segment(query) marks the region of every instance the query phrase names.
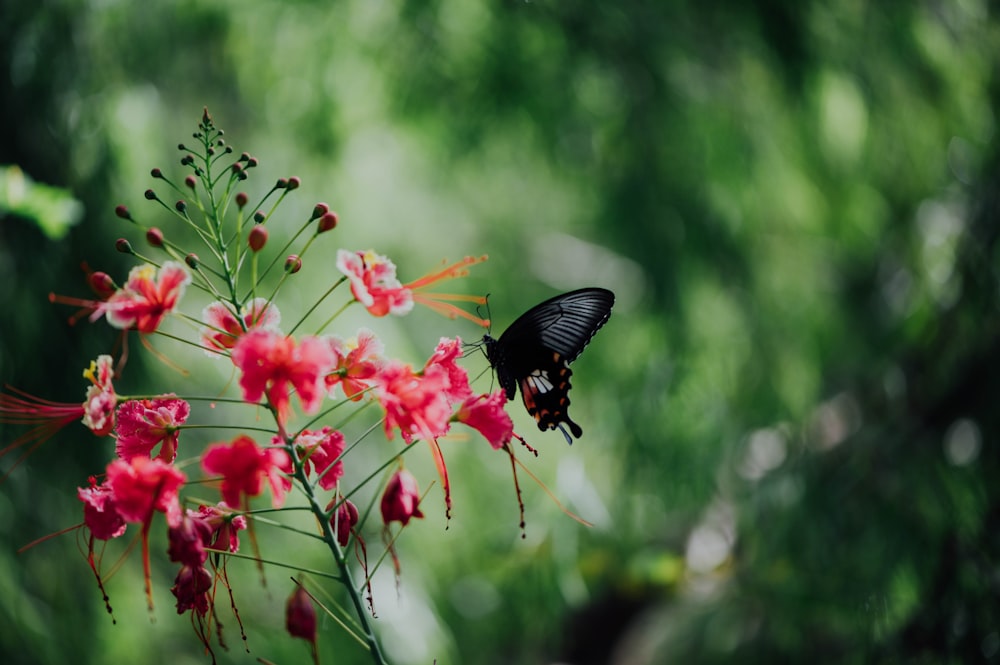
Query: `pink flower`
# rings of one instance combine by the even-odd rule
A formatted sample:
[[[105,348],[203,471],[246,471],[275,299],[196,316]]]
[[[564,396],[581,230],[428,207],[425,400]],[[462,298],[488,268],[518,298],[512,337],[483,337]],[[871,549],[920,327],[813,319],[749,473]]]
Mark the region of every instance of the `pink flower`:
[[[153,333],[167,314],[174,310],[183,293],[185,286],[191,281],[187,270],[179,263],[169,260],[160,268],[158,276],[155,266],[149,265],[136,266],[130,272],[125,285],[98,307],[98,312],[103,311],[109,324],[120,329],[135,329],[144,333]]]
[[[116,459],[107,466],[107,484],[112,494],[117,511],[125,521],[147,525],[151,519],[154,511],[164,512],[169,527],[177,527],[180,523],[182,514],[178,493],[186,480],[185,474],[163,461],[146,457],[135,457],[128,461]]]
[[[450,402],[460,402],[471,396],[472,392],[469,382],[468,375],[465,369],[457,365],[456,359],[462,356],[461,341],[456,336],[455,340],[442,337],[433,354],[425,365],[424,372],[429,373],[439,369],[445,373],[448,379],[448,385],[444,392]]]
[[[202,344],[214,357],[220,355],[215,351],[225,351],[233,348],[240,336],[253,329],[277,330],[280,320],[280,314],[276,306],[263,298],[254,298],[244,310],[239,319],[225,302],[216,301],[205,307],[202,314],[206,327],[202,329]]]
[[[513,433],[513,424],[510,417],[503,408],[507,400],[503,390],[499,390],[489,394],[471,396],[464,401],[455,415],[455,419],[479,431],[495,449],[500,449],[511,440]]]
[[[337,459],[343,453],[345,444],[343,434],[329,427],[325,427],[318,431],[303,430],[295,439],[295,445],[299,456],[303,461],[304,469],[307,476],[311,474],[311,467],[315,467],[316,473],[320,476],[319,485],[325,490],[332,490],[344,473],[343,462]],[[273,443],[280,445],[282,440],[276,436]]]
[[[107,540],[121,536],[125,533],[127,526],[126,522],[116,510],[113,494],[107,482],[97,486],[95,478],[91,477],[89,488],[78,488],[78,497],[84,504],[84,522],[94,537],[100,540]]]
[[[33,425],[31,429],[0,450],[0,458],[22,448],[26,448],[3,476],[1,480],[55,433],[73,421],[80,420],[98,436],[104,436],[111,432],[114,424],[114,410],[118,400],[112,385],[112,358],[103,354],[82,374],[91,381],[84,403],[61,403],[36,397],[20,390],[7,386],[8,393],[0,393],[0,424],[23,425]]]
[[[131,400],[124,403],[117,409],[117,436],[116,451],[119,457],[127,461],[137,456],[151,456],[152,450],[157,444],[162,444],[157,458],[167,462],[172,462],[176,456],[176,449],[180,427],[187,419],[190,409],[188,403],[181,399],[173,399],[166,396],[148,400]]]
[[[84,371],[83,376],[91,381],[92,385],[88,387],[83,407],[84,414],[81,421],[98,436],[104,436],[111,432],[115,424],[114,413],[118,398],[114,391],[112,381],[114,374],[112,357],[108,355],[101,355]]]
[[[383,520],[386,525],[393,521],[400,521],[403,526],[407,525],[411,518],[422,518],[423,515],[419,508],[420,496],[418,485],[414,476],[404,469],[400,469],[390,478],[381,500],[381,511]]]
[[[352,294],[373,316],[380,317],[389,314],[402,315],[407,313],[414,307],[411,291],[403,286],[396,277],[396,268],[393,262],[385,256],[377,254],[372,250],[352,252],[343,249],[338,250],[336,266],[350,281]]]
[[[382,357],[383,347],[381,343],[370,330],[360,329],[356,339],[345,342],[335,336],[326,337],[335,358],[334,370],[325,379],[327,388],[332,397],[333,388],[339,383],[347,397],[354,401],[360,400],[363,392],[374,384],[373,380],[384,361]]]
[[[446,393],[450,381],[445,371],[438,370],[419,375],[414,373],[410,366],[397,362],[389,362],[376,377],[376,392],[379,400],[386,413],[384,424],[386,435],[391,440],[394,428],[399,429],[404,439],[408,442],[420,437],[430,440],[442,435],[448,430],[451,412]]]
[[[275,409],[279,422],[284,423],[288,415],[290,387],[295,389],[305,412],[311,413],[318,409],[324,394],[325,383],[324,378],[334,366],[335,358],[328,344],[316,337],[304,337],[298,347],[293,339],[272,331],[262,330],[253,330],[240,337],[232,351],[233,362],[241,371],[240,384],[246,402],[258,402],[266,393],[268,402]]]
[[[202,467],[207,474],[222,475],[221,493],[223,499],[228,506],[236,508],[244,506],[247,498],[261,494],[265,479],[269,482],[272,492],[272,505],[276,508],[280,508],[284,501],[285,493],[291,488],[291,482],[286,475],[292,471],[291,461],[284,450],[276,448],[260,449],[251,438],[245,435],[240,435],[229,444],[221,443],[214,444],[208,447],[202,457]]]
[[[351,252],[346,250],[338,250],[337,268],[350,279],[352,293],[357,301],[363,304],[373,316],[380,317],[388,314],[405,315],[411,310],[414,302],[418,302],[443,315],[453,318],[460,316],[468,319],[484,327],[488,327],[489,322],[466,312],[445,301],[461,301],[485,304],[485,298],[478,296],[447,294],[424,294],[419,290],[437,282],[467,275],[467,266],[483,261],[486,257],[466,257],[462,260],[438,270],[405,285],[401,284],[396,276],[396,267],[390,259],[371,250]]]

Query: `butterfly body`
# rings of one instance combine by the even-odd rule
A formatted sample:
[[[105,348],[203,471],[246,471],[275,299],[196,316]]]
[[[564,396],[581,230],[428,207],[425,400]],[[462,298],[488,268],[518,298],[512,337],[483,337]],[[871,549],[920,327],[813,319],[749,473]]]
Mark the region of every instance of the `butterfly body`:
[[[609,319],[614,302],[614,293],[603,288],[584,288],[554,297],[532,308],[516,320],[497,339],[485,334],[483,341],[487,357],[508,400],[513,400],[519,389],[528,413],[534,417],[540,430],[560,428],[568,442],[572,441],[563,427],[564,422],[577,439],[582,435],[582,428],[570,419],[568,413],[571,370],[567,367],[578,357],[593,336]]]

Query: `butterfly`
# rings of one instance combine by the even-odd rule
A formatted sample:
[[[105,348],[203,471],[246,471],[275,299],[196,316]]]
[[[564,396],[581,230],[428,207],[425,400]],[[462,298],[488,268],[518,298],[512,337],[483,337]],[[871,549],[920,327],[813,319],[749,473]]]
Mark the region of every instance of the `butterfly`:
[[[582,428],[570,419],[568,412],[571,369],[567,368],[580,354],[595,334],[609,319],[615,298],[611,291],[601,288],[584,288],[556,296],[537,305],[519,317],[496,339],[487,334],[482,337],[486,355],[508,400],[513,400],[518,387],[528,413],[535,418],[540,430],[559,429],[571,445],[572,440],[563,426],[564,422],[576,438],[581,438]]]

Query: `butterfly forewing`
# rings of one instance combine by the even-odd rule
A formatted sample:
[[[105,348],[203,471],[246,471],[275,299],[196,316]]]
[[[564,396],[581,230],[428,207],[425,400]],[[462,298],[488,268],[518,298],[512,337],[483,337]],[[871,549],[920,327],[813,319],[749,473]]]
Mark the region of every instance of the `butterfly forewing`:
[[[577,358],[593,336],[608,321],[614,301],[614,293],[602,288],[587,288],[556,296],[534,307],[520,317],[496,340],[484,336],[487,355],[508,398],[512,400],[519,387],[527,411],[534,417],[540,429],[562,429],[562,423],[566,423],[576,438],[582,434],[582,429],[568,417],[570,380],[571,372],[567,365]]]
[[[609,318],[614,301],[614,294],[606,289],[596,288],[586,288],[556,296],[534,307],[517,319],[498,339],[501,349],[511,349],[526,345],[531,346],[540,345],[545,348],[558,352],[567,363],[573,362],[580,354],[590,340]]]

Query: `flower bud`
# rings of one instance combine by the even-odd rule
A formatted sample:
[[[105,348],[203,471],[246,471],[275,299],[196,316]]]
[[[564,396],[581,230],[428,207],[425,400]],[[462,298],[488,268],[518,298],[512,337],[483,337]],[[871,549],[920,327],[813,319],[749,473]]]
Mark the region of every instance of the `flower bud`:
[[[266,217],[264,213],[260,211],[256,211],[253,216],[253,219],[256,224],[262,224],[266,221]]]
[[[194,191],[197,182],[195,177],[192,175],[188,175],[185,179],[185,185]]]
[[[147,189],[144,193],[145,198],[148,200],[156,200],[157,196],[153,189]]]
[[[259,160],[255,157],[251,156],[247,161],[247,168],[252,168],[258,166],[259,162]]]
[[[399,469],[391,478],[383,494],[381,501],[381,511],[383,520],[386,525],[393,521],[400,521],[405,527],[412,518],[422,518],[423,514],[419,509],[420,494],[417,482],[414,476],[404,469]]]
[[[192,270],[197,270],[199,266],[199,259],[197,255],[193,253],[189,253],[185,258],[185,262]]]
[[[326,213],[330,210],[329,205],[323,202],[320,202],[315,205],[310,221],[317,219]]]
[[[121,253],[128,254],[134,254],[133,250],[128,240],[124,238],[119,238],[115,244],[116,250]]]
[[[349,541],[352,528],[359,522],[359,512],[356,506],[351,501],[344,499],[335,513],[331,517],[331,525],[336,528],[336,538],[341,547],[346,547]],[[327,508],[328,511],[336,501],[336,499]]]
[[[248,242],[250,249],[254,252],[259,252],[266,244],[268,237],[268,231],[263,225],[255,225],[250,231],[248,235]]]
[[[230,168],[234,174],[238,175],[242,173],[244,169],[243,165],[239,162],[234,162]]]
[[[151,171],[151,177],[155,178],[156,179],[162,179],[163,175],[161,169],[157,168],[153,168]]]
[[[290,190],[294,190],[300,187],[301,183],[301,178],[294,176],[290,178],[289,177],[287,189]]]
[[[302,268],[302,259],[297,255],[292,254],[287,257],[284,266],[285,272],[289,274],[295,274]]]
[[[188,154],[183,157],[180,162],[182,166],[186,166],[194,164],[194,159],[193,155]]]
[[[286,189],[288,186],[288,180],[284,178],[279,178],[274,186],[275,189]]]
[[[322,233],[333,229],[337,226],[338,218],[336,212],[327,212],[321,216],[318,224],[317,233]]]
[[[315,608],[309,595],[302,586],[296,585],[295,589],[286,602],[286,628],[291,636],[300,638],[315,644],[317,623]]]
[[[109,297],[117,290],[113,280],[110,275],[104,272],[99,271],[90,274],[88,278],[89,284],[91,288],[99,297],[104,298]]]
[[[186,202],[182,200],[178,200],[175,204],[175,207],[178,212],[185,212],[187,206]]]
[[[162,247],[164,242],[164,237],[162,231],[155,227],[153,227],[147,230],[146,235],[147,242],[154,247]]]
[[[238,207],[241,208],[245,207],[248,201],[248,195],[244,192],[238,192],[235,197],[235,201]]]
[[[128,220],[132,220],[131,214],[128,209],[125,205],[118,205],[115,209],[115,214],[120,218]]]
[[[242,152],[239,161],[245,162],[250,160],[251,158],[250,154],[247,152]]]

